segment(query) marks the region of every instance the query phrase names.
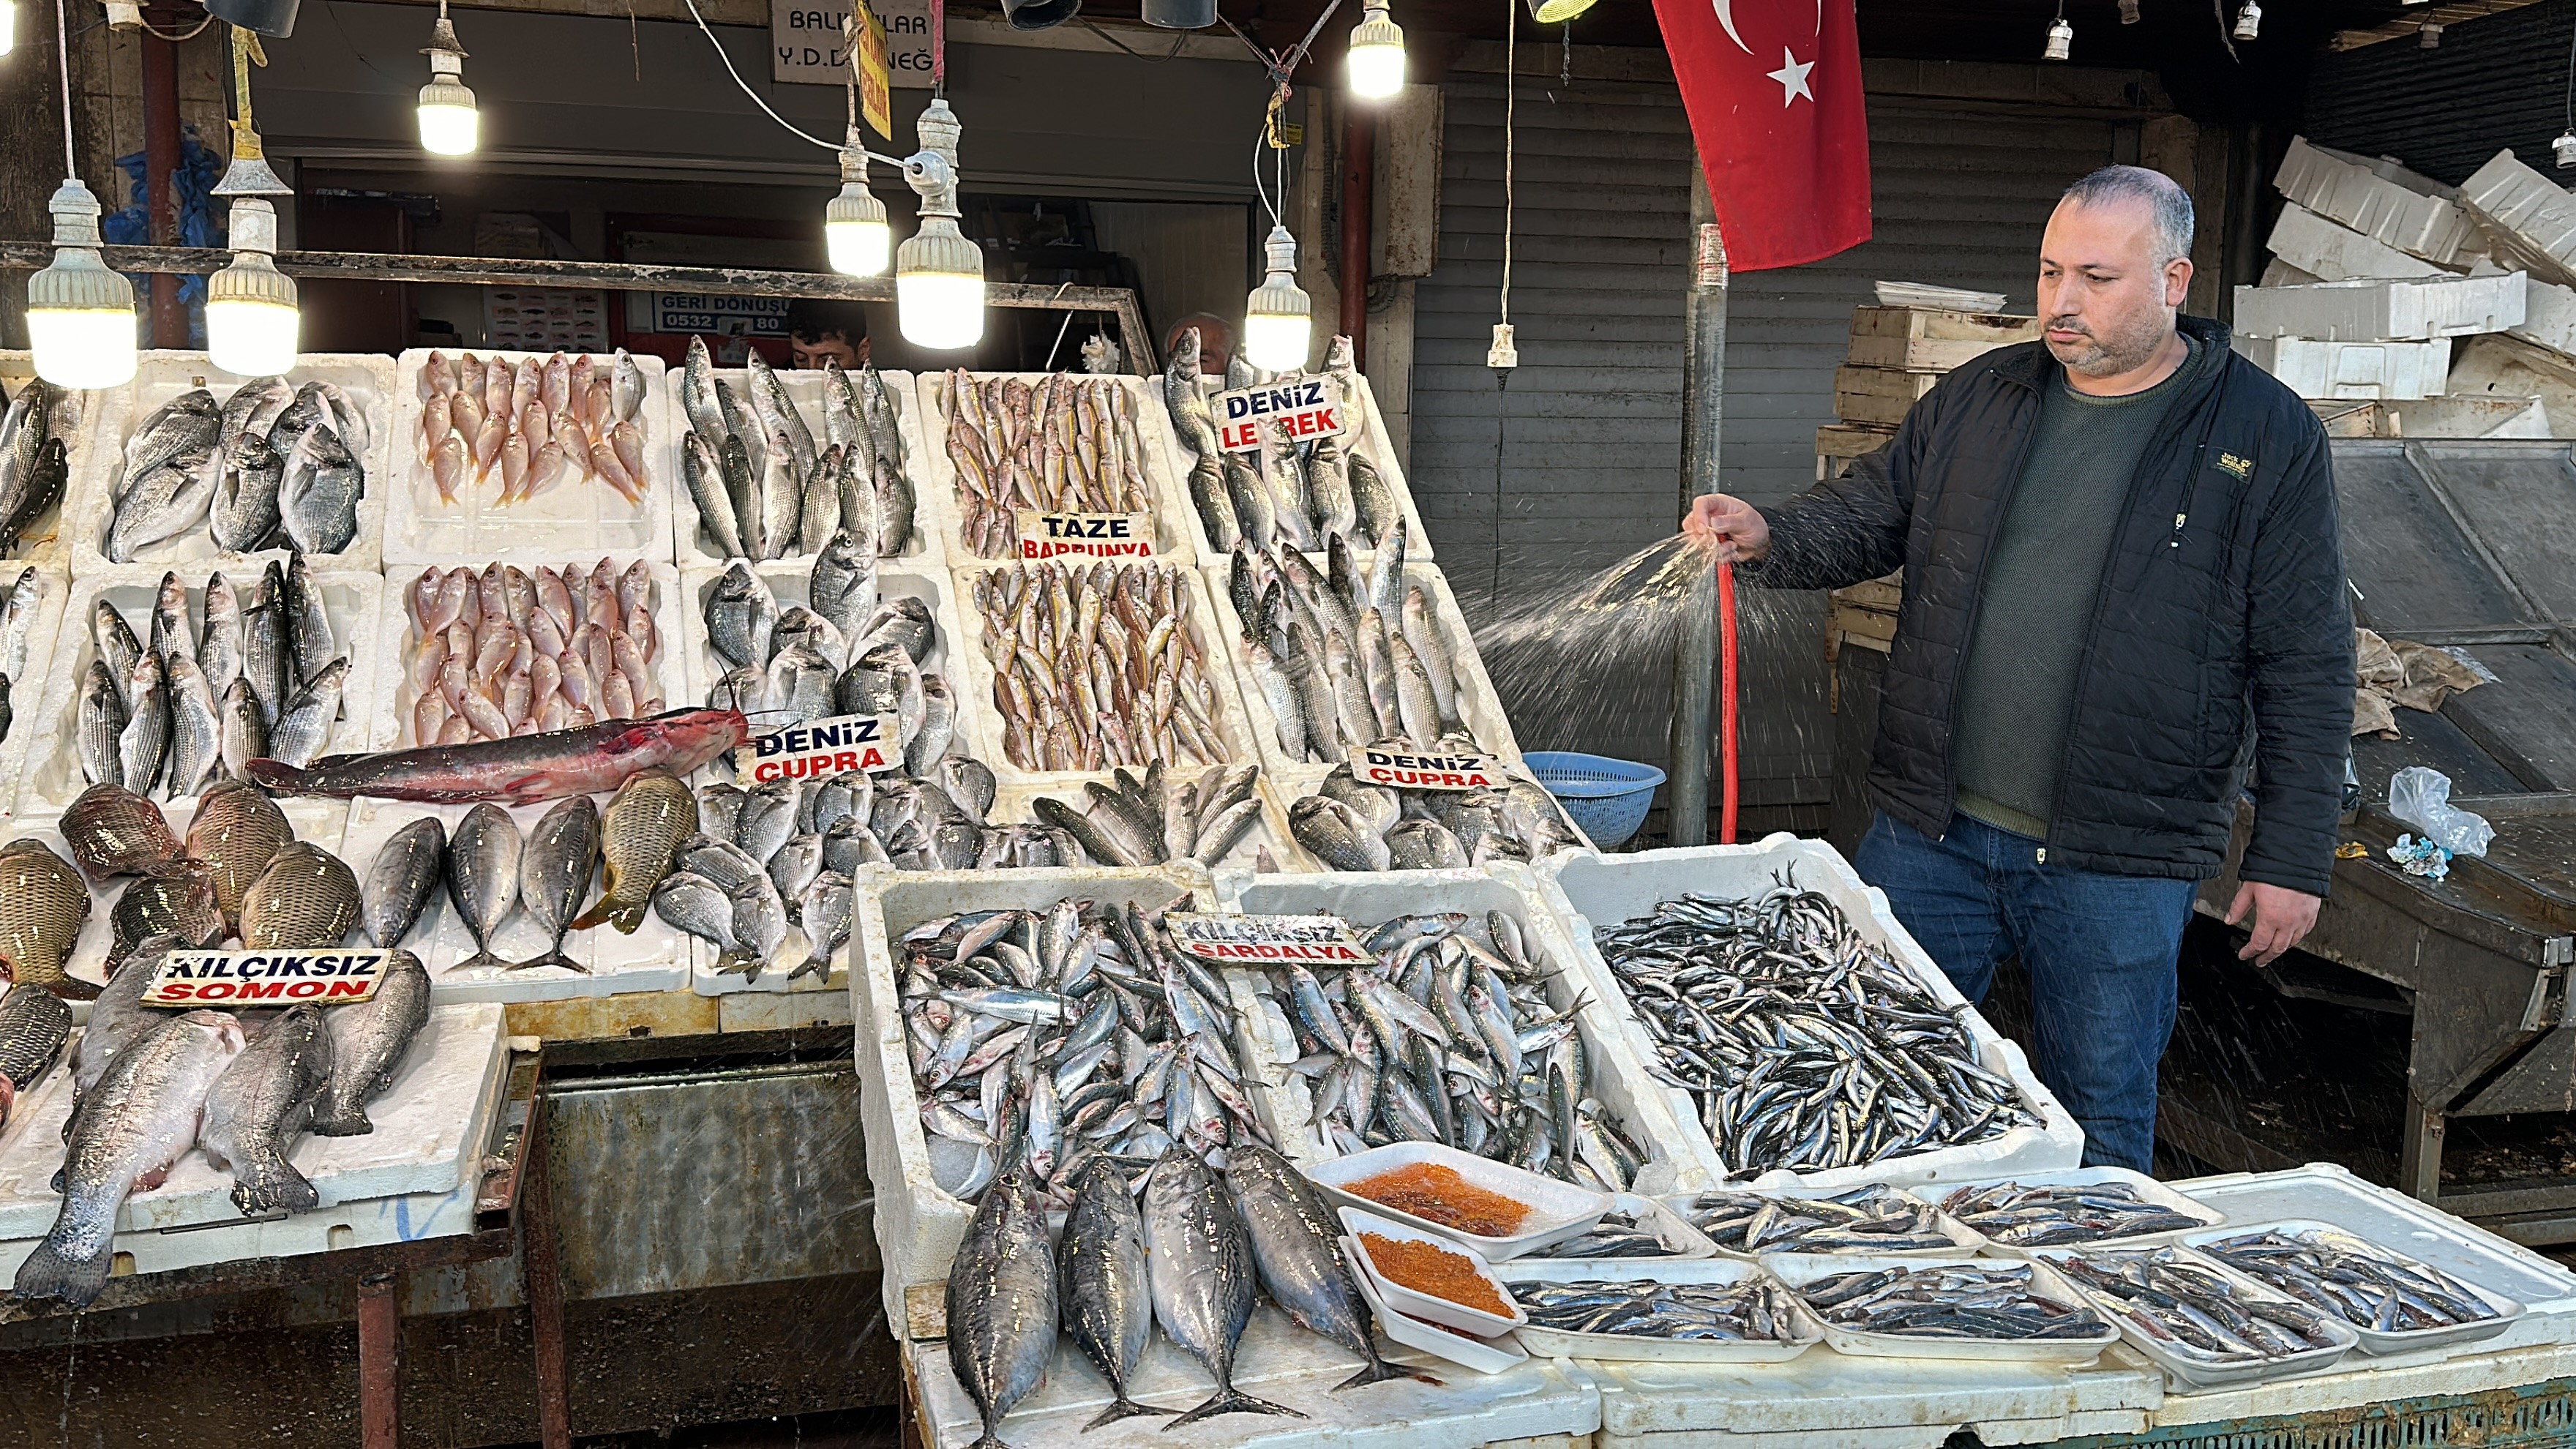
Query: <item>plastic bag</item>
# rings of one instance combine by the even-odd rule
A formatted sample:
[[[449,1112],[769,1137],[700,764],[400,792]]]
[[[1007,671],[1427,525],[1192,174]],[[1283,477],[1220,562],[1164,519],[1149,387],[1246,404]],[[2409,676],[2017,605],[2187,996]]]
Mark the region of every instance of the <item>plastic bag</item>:
[[[2400,770],[2391,777],[2389,796],[2389,812],[2401,821],[2421,829],[2429,839],[2456,855],[2483,856],[2495,833],[2488,821],[2475,813],[2459,810],[2448,804],[2453,781],[2441,772],[2417,765]]]

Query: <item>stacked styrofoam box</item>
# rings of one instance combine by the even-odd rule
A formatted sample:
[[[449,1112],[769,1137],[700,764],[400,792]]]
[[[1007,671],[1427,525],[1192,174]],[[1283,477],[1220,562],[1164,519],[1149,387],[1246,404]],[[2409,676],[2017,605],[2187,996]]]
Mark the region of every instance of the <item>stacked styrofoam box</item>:
[[[898,413],[898,430],[904,454],[903,475],[912,482],[916,496],[914,530],[903,551],[882,564],[915,571],[943,567],[946,553],[919,495],[925,490],[923,459],[927,451],[921,432],[915,379],[910,372],[894,371],[879,374]],[[683,473],[674,471],[671,490],[677,563],[685,570],[721,565],[726,561],[701,526],[700,511]],[[819,453],[827,444],[823,423],[825,374],[818,370],[773,370],[811,431]],[[674,395],[669,411],[675,462],[682,432],[690,427],[685,408]],[[714,377],[747,401],[748,370],[716,370]],[[675,394],[681,378],[675,371],[665,376]],[[788,552],[781,557],[810,560],[812,555]]]
[[[2322,282],[2360,279],[2436,277],[2447,275],[2444,269],[2298,205],[2285,205],[2265,245],[2277,261]],[[2276,285],[2267,274],[2264,286]]]
[[[68,471],[60,501],[33,520],[19,544],[10,551],[12,560],[65,572],[72,498],[81,489],[83,469],[92,466],[97,447],[94,439],[103,425],[115,426],[130,403],[131,385],[107,389],[69,391],[58,405],[53,418],[66,445]],[[0,350],[0,386],[13,401],[36,376],[30,351]]]
[[[1587,974],[1586,988],[1616,1009],[1625,1007],[1625,992],[1594,943],[1594,932],[1652,913],[1659,903],[1690,893],[1756,899],[1784,880],[1830,898],[1864,939],[1885,947],[1967,1030],[1983,1068],[2012,1080],[2021,1103],[2041,1120],[1979,1143],[1906,1155],[1863,1167],[1812,1172],[1763,1174],[1754,1181],[1791,1179],[1811,1185],[1908,1184],[1952,1181],[2076,1165],[2082,1149],[2082,1131],[2032,1071],[2020,1047],[1999,1035],[1960,995],[1933,961],[1899,924],[1881,891],[1866,886],[1832,846],[1780,833],[1755,844],[1667,849],[1620,856],[1576,852],[1557,856],[1537,869],[1541,893],[1559,913],[1576,945],[1577,969]],[[1691,1128],[1686,1141],[1706,1172],[1719,1180],[1744,1180],[1719,1157],[1703,1129],[1692,1097],[1678,1087],[1664,1087],[1674,1113]],[[1656,1051],[1641,1025],[1625,1021],[1629,1049],[1652,1061]]]
[[[1170,440],[1158,379],[1116,374],[1111,380],[1118,384],[1137,426],[1139,474],[1145,486],[1147,510],[1154,516],[1154,552],[1186,567],[1199,563],[1204,546],[1183,475],[1174,471],[1183,461]],[[951,380],[948,373],[926,372],[917,378],[918,403],[912,411],[922,443],[911,470],[919,498],[919,527],[934,529],[950,566],[957,569],[1003,561],[980,559],[962,535],[963,518],[955,466],[947,450]],[[974,374],[980,386],[999,376],[1036,384],[1050,373]],[[1063,374],[1078,379],[1092,374]]]
[[[2485,249],[2474,221],[2450,197],[2449,189],[2388,162],[2371,162],[2294,138],[2274,179],[2274,186],[2293,202],[2395,248],[2446,267],[2465,267]]]
[[[39,721],[39,711],[51,674],[51,667],[67,612],[73,583],[66,573],[34,564],[0,564],[0,599],[5,599],[24,569],[34,569],[40,584],[38,603],[28,626],[26,662],[19,675],[9,678],[9,701],[13,716],[5,737],[0,737],[0,782],[7,782],[6,803],[0,814],[15,813],[15,784],[21,777],[35,741],[48,734]]]
[[[75,470],[77,496],[65,504],[70,526],[70,568],[77,578],[127,565],[177,569],[183,574],[221,568],[236,577],[252,574],[270,558],[286,558],[289,550],[230,551],[218,548],[205,519],[169,539],[141,548],[130,561],[112,561],[104,551],[123,479],[124,450],[134,430],[159,409],[190,390],[207,389],[220,407],[246,379],[216,369],[203,351],[145,351],[123,407],[101,414],[91,436],[91,467]],[[315,569],[381,570],[388,495],[394,491],[394,363],[381,355],[307,353],[282,377],[292,388],[314,380],[338,385],[361,411],[369,431],[363,448],[351,446],[364,472],[364,489],[358,502],[356,531],[342,552],[309,556]]]
[[[2474,173],[2460,188],[2460,197],[2470,213],[2485,226],[2498,252],[2511,262],[2529,268],[2545,280],[2562,285],[2576,285],[2576,198],[2505,149]]]
[[[866,1164],[876,1194],[875,1231],[883,1262],[883,1295],[890,1322],[906,1323],[905,1289],[944,1280],[974,1206],[939,1187],[933,1176],[900,991],[903,935],[919,925],[959,912],[1010,909],[1045,910],[1066,897],[1152,909],[1187,901],[1193,909],[1215,909],[1216,899],[1207,873],[1192,866],[1121,869],[1083,867],[1001,872],[900,872],[871,865],[857,879],[849,961]]]
[[[2512,272],[2495,275],[2337,281],[2297,286],[2237,287],[2234,298],[2234,333],[2245,339],[2295,338],[2334,342],[2428,340],[2507,330],[2524,323],[2527,274]]]
[[[2452,341],[2329,342],[2298,338],[2254,338],[2234,337],[2232,347],[2306,399],[2353,398],[2408,399],[2441,395],[2445,391]]]
[[[1253,875],[1228,870],[1216,878],[1221,908],[1233,913],[1286,915],[1335,914],[1350,922],[1361,939],[1389,920],[1413,914],[1463,911],[1481,934],[1487,911],[1501,911],[1519,921],[1531,950],[1547,974],[1547,996],[1555,1011],[1574,1010],[1592,1075],[1587,1088],[1650,1161],[1630,1189],[1650,1195],[1701,1191],[1719,1181],[1690,1143],[1697,1129],[1672,1111],[1673,1092],[1659,1083],[1612,1000],[1587,987],[1576,966],[1577,951],[1530,869],[1502,861],[1482,869]],[[1227,972],[1254,1069],[1254,1100],[1282,1151],[1301,1166],[1340,1156],[1313,1124],[1309,1082],[1288,1067],[1302,1055],[1279,996],[1264,991],[1260,971],[1236,969]]]
[[[392,457],[387,492],[383,554],[388,572],[473,559],[537,564],[605,553],[671,562],[674,557],[673,496],[681,491],[677,433],[686,420],[669,386],[662,359],[647,355],[634,357],[647,390],[634,420],[642,436],[646,492],[641,504],[630,504],[604,481],[567,475],[535,498],[499,507],[500,478],[461,484],[454,504],[442,503],[421,447],[421,372],[431,352],[414,349],[397,360]],[[544,360],[552,354],[502,351],[478,355],[511,361]],[[593,367],[614,367],[614,355],[592,355]]]
[[[59,815],[86,787],[77,741],[78,698],[82,681],[98,651],[91,623],[96,603],[103,599],[116,607],[140,638],[148,638],[150,616],[164,570],[153,565],[109,569],[76,580],[47,672],[40,708],[14,722],[11,733],[30,731],[25,770],[20,775],[17,812],[22,817]],[[374,572],[318,571],[315,578],[338,652],[351,660],[342,691],[343,708],[320,754],[341,753],[368,749],[369,708],[377,696],[378,636],[385,581]],[[193,632],[201,633],[206,575],[219,570],[188,567],[178,572],[187,594]],[[226,573],[238,593],[258,583],[256,571],[238,570]]]

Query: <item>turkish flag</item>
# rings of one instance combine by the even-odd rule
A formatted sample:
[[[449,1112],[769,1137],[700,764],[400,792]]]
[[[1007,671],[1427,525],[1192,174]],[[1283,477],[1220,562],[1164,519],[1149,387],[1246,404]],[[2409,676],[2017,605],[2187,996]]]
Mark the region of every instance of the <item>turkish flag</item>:
[[[1870,160],[1853,0],[1655,0],[1655,8],[1703,163],[1732,270],[1745,271],[1792,266],[1827,257],[1870,239]]]

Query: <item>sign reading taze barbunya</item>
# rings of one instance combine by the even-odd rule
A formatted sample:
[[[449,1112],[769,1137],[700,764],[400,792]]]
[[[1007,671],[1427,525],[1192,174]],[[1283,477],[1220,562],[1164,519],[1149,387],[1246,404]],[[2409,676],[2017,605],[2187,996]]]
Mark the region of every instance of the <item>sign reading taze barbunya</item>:
[[[825,778],[855,770],[878,773],[896,770],[904,764],[898,722],[893,715],[843,715],[811,721],[757,737],[732,752],[737,779],[747,784],[765,784],[778,781]]]
[[[1046,559],[1064,557],[1111,558],[1142,558],[1154,554],[1150,514],[1054,512],[1022,509],[1015,512],[1022,559]]]
[[[1399,749],[1371,745],[1352,762],[1353,774],[1361,783],[1401,789],[1458,791],[1507,788],[1508,783],[1501,760],[1483,753],[1409,753]]]
[[[1328,376],[1305,376],[1218,393],[1211,401],[1221,449],[1232,453],[1259,449],[1267,429],[1276,429],[1292,441],[1306,441],[1346,432],[1346,412],[1339,384]]]
[[[146,1005],[180,1007],[311,1001],[326,1005],[363,1002],[376,992],[391,950],[335,948],[300,949],[176,950],[165,952],[141,998]]]
[[[1355,938],[1348,923],[1334,915],[1218,915],[1178,912],[1166,914],[1165,921],[1176,945],[1185,953],[1213,962],[1237,965],[1272,965],[1299,964],[1311,967],[1344,967],[1374,964],[1376,958]]]

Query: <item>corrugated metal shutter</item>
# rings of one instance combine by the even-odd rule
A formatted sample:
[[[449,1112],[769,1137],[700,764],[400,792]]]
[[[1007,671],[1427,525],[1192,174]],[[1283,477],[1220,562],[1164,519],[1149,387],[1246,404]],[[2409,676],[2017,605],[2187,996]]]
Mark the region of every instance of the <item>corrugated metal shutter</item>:
[[[2551,172],[2550,141],[2568,126],[2567,87],[2571,29],[2576,29],[2576,0],[2554,0],[2449,26],[2438,49],[2427,51],[2404,39],[2319,57],[2308,90],[2305,132],[2318,143],[2371,156],[2395,156],[2410,168],[2455,186],[2505,147],[2529,164]]]
[[[1673,532],[1679,499],[1681,352],[1691,145],[1677,92],[1667,86],[1600,83],[1523,87],[1519,116],[1513,310],[1523,365],[1501,396],[1483,362],[1495,309],[1501,218],[1501,83],[1481,78],[1449,85],[1439,268],[1418,289],[1412,486],[1452,583],[1470,614],[1613,560]],[[1730,300],[1724,459],[1727,488],[1759,504],[1789,497],[1814,481],[1814,430],[1833,417],[1832,372],[1845,353],[1850,315],[1880,277],[2004,291],[2017,308],[2032,305],[2038,236],[2060,190],[2115,155],[2115,123],[1986,106],[1896,98],[1871,101],[1875,240],[1837,258],[1802,268],[1737,275]],[[1745,599],[1744,800],[1755,805],[1823,800],[1831,771],[1831,726],[1825,707],[1821,596],[1748,594]],[[1668,664],[1652,659],[1507,698],[1525,748],[1578,748],[1659,763],[1667,756]]]

